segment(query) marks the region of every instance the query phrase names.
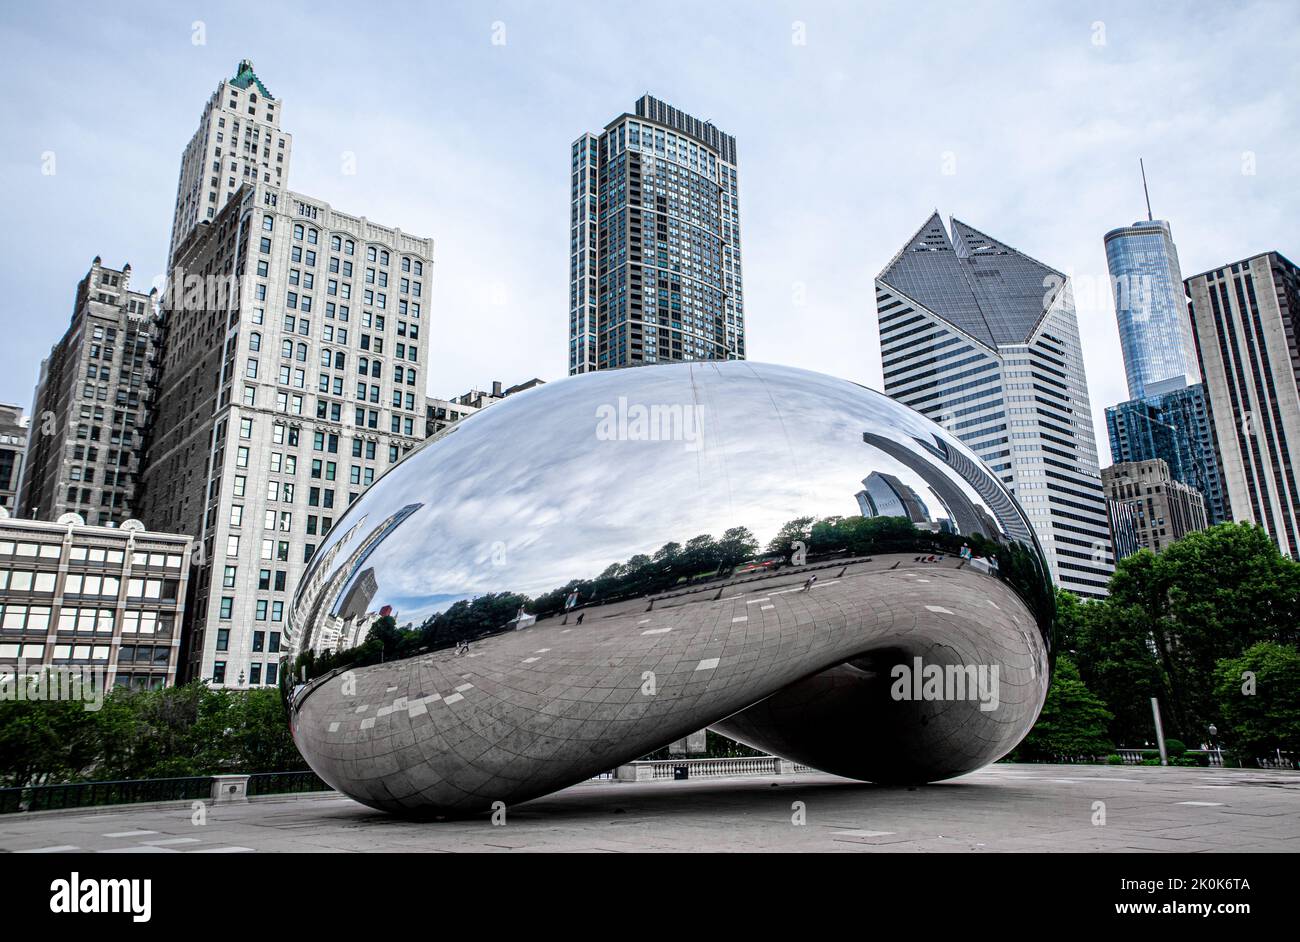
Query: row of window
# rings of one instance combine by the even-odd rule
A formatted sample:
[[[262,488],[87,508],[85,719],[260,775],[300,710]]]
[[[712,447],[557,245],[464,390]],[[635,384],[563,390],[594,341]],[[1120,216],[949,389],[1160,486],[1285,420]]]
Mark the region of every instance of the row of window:
[[[171,646],[148,646],[122,645],[119,650],[118,662],[166,668],[170,664]],[[110,657],[110,644],[55,644],[52,656],[54,661],[108,661]],[[44,660],[46,644],[36,642],[20,643],[0,642],[0,659],[23,659],[31,662]]]
[[[60,609],[58,631],[84,633],[91,632],[110,633],[114,630],[116,613],[114,609],[64,607]],[[4,630],[38,632],[48,631],[52,612],[52,607],[11,603],[0,604],[0,625]],[[143,635],[170,634],[174,625],[173,614],[153,611],[129,610],[123,614],[122,628],[123,634],[139,634]]]
[[[60,559],[62,554],[62,545],[55,543],[35,543],[0,540],[0,557],[8,556],[22,558]],[[80,545],[74,545],[69,552],[69,561],[120,566],[125,562],[124,550]],[[132,553],[132,567],[146,566],[179,570],[182,564],[182,554],[138,551]]]
[[[249,674],[247,680],[250,686],[273,685],[277,683],[278,667],[278,662],[268,662],[264,665],[256,663],[249,665]],[[222,685],[227,683],[227,661],[218,661],[214,663],[212,680],[214,684]],[[242,671],[238,679],[242,682],[243,678]]]

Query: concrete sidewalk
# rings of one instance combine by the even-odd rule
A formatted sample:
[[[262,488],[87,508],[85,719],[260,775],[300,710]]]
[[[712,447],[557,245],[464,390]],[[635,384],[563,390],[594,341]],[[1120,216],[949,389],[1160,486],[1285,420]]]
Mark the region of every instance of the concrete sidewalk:
[[[8,852],[128,852],[132,853],[589,851],[612,852],[767,851],[785,852],[1230,851],[1300,852],[1300,773],[1131,766],[994,765],[956,780],[917,788],[881,787],[818,774],[641,783],[587,783],[507,810],[505,826],[493,826],[488,817],[448,822],[410,822],[376,812],[334,793],[261,798],[238,804],[205,805],[202,824],[191,823],[197,812],[188,804],[0,816],[0,850]]]

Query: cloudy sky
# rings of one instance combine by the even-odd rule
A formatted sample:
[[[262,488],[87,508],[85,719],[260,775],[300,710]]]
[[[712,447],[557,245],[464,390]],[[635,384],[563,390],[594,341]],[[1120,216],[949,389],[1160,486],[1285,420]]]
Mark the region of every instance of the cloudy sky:
[[[1094,412],[1127,396],[1101,241],[1105,231],[1145,216],[1137,158],[1145,157],[1155,215],[1171,220],[1186,276],[1271,248],[1300,259],[1300,107],[1300,6],[1293,3],[983,3],[677,2],[642,4],[551,2],[224,4],[184,0],[169,3],[7,5],[0,20],[9,84],[0,104],[4,165],[0,399],[29,406],[41,359],[66,326],[77,281],[98,253],[112,266],[128,262],[146,286],[164,265],[181,152],[216,84],[246,56],[283,105],[283,125],[295,135],[290,186],[349,212],[436,239],[430,393],[449,397],[494,380],[555,379],[566,373],[569,145],[580,132],[599,129],[647,91],[737,136],[749,355],[881,386],[872,279],[934,209],[953,215],[1073,276]]]

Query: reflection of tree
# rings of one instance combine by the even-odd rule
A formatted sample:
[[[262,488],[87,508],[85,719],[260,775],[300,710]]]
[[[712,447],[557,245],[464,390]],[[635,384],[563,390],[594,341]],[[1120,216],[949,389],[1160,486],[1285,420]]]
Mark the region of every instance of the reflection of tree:
[[[793,544],[797,542],[807,543],[811,537],[811,525],[817,518],[810,516],[796,518],[786,523],[769,543],[767,550],[769,554],[782,554],[790,550]]]
[[[684,542],[669,541],[652,554],[636,554],[624,562],[612,562],[596,578],[572,580],[534,598],[515,592],[486,593],[471,600],[460,600],[414,629],[398,630],[392,618],[379,619],[363,646],[317,658],[309,665],[308,676],[317,676],[334,667],[367,664],[439,649],[514,629],[520,608],[539,618],[562,614],[568,598],[577,591],[579,608],[641,598],[681,588],[729,579],[743,562],[755,560],[760,545],[748,527],[732,527],[718,539],[703,533]],[[1032,547],[989,539],[979,532],[956,533],[918,528],[907,516],[810,517],[792,519],[780,528],[760,558],[773,567],[787,564],[801,542],[805,561],[813,563],[891,553],[958,554],[965,545],[974,556],[992,560],[997,576],[1011,584],[1033,609],[1041,623],[1050,623],[1054,609],[1049,582]]]

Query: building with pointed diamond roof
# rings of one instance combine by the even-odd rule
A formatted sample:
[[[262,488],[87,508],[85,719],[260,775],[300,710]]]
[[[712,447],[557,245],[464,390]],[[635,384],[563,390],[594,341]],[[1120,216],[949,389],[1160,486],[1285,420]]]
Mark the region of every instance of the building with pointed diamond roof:
[[[1084,597],[1104,597],[1114,561],[1071,287],[1065,274],[954,218],[947,229],[936,210],[876,278],[876,298],[886,393],[938,422],[968,445],[1015,494],[1032,522],[1057,584]]]

